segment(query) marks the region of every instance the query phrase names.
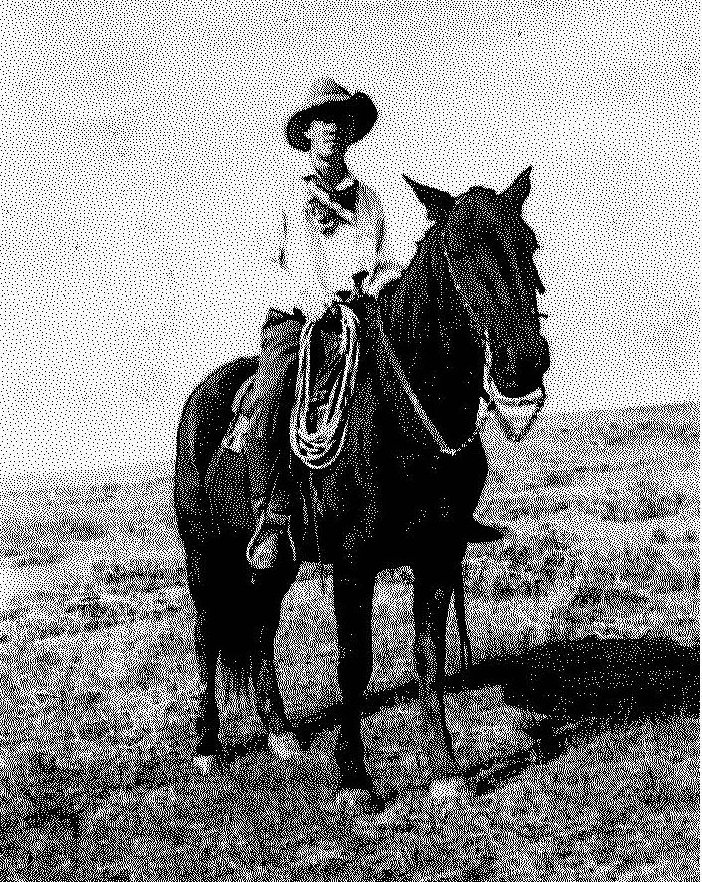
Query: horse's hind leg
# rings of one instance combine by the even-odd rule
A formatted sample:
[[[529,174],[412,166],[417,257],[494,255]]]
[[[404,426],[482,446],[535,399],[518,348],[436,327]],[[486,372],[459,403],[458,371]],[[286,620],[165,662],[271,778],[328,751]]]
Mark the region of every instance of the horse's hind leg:
[[[195,724],[197,741],[195,749],[196,765],[204,772],[209,771],[213,757],[221,755],[222,747],[219,739],[220,717],[216,697],[216,675],[220,646],[213,598],[209,596],[211,589],[209,576],[212,563],[205,551],[199,548],[189,548],[186,552],[186,566],[189,586],[196,609],[196,617],[194,633],[199,680],[198,709]]]
[[[274,661],[274,642],[280,621],[282,601],[294,578],[294,571],[254,572],[252,593],[260,602],[260,614],[258,630],[257,649],[252,658],[252,676],[256,708],[268,734],[268,746],[282,758],[289,758],[299,753],[300,745],[293,733],[293,728],[285,713]]]
[[[197,741],[195,750],[196,756],[214,756],[221,752],[222,746],[219,740],[220,718],[216,698],[216,676],[219,648],[210,615],[198,612],[195,627],[195,644],[199,673],[198,716],[196,722]]]

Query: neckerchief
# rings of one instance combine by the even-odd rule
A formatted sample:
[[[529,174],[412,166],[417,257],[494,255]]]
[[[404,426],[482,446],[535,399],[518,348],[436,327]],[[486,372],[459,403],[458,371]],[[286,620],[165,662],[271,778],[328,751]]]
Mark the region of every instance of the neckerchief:
[[[304,178],[308,191],[308,199],[306,207],[307,215],[310,220],[317,224],[322,234],[329,237],[341,223],[353,224],[356,218],[355,210],[358,188],[358,183],[355,179],[351,185],[341,190],[330,192],[322,188],[313,174]]]

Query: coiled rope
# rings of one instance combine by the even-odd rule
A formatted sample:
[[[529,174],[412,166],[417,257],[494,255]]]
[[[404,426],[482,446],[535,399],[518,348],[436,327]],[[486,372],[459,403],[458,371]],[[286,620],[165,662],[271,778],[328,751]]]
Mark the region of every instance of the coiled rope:
[[[343,447],[348,426],[348,414],[357,379],[360,354],[360,322],[354,311],[340,302],[337,306],[340,312],[341,320],[340,349],[345,367],[336,377],[324,404],[315,404],[313,411],[311,404],[312,386],[311,343],[317,320],[308,321],[304,326],[301,335],[295,400],[290,425],[290,440],[293,453],[310,469],[322,469],[331,466],[337,459]],[[314,420],[314,429],[309,427]]]

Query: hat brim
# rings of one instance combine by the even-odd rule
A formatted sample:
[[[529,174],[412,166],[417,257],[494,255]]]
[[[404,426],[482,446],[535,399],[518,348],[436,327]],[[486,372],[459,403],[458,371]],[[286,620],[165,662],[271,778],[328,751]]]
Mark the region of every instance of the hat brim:
[[[353,137],[349,143],[354,143],[365,137],[376,122],[378,114],[376,106],[369,96],[361,92],[357,92],[350,96],[336,99],[328,99],[313,106],[307,106],[296,111],[289,117],[286,126],[286,137],[290,145],[295,149],[307,152],[310,148],[310,142],[305,132],[312,120],[320,118],[320,113],[326,117],[330,114],[341,117],[352,117],[354,121]]]

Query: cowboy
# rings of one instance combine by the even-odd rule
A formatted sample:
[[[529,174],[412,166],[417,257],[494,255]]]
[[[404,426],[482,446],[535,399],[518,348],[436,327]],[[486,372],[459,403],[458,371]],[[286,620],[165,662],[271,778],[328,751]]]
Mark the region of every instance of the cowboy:
[[[274,570],[291,553],[290,518],[291,501],[287,481],[286,458],[290,401],[295,380],[300,336],[305,320],[319,318],[330,305],[362,289],[366,294],[375,295],[385,283],[401,274],[401,268],[386,256],[384,210],[376,192],[353,175],[346,164],[346,149],[366,136],[377,120],[377,110],[371,98],[363,92],[351,93],[330,78],[314,81],[305,103],[287,119],[286,139],[294,149],[307,154],[308,164],[279,205],[278,225],[270,256],[276,269],[277,295],[262,330],[260,363],[254,381],[253,406],[254,420],[245,445],[256,527],[246,555],[254,571]]]
[[[295,554],[290,529],[291,500],[286,463],[288,452],[289,407],[295,383],[300,336],[305,320],[319,318],[330,305],[360,290],[375,297],[385,284],[400,277],[403,268],[387,255],[384,210],[377,193],[351,173],[345,161],[347,149],[367,135],[377,120],[377,110],[371,98],[363,92],[351,93],[330,78],[314,81],[305,103],[287,119],[286,140],[295,149],[307,155],[308,164],[279,205],[278,223],[270,257],[276,270],[277,293],[262,330],[260,363],[254,379],[252,406],[253,420],[245,442],[256,528],[246,553],[254,572],[271,571]],[[502,537],[501,531],[472,519],[471,542],[488,542]]]

